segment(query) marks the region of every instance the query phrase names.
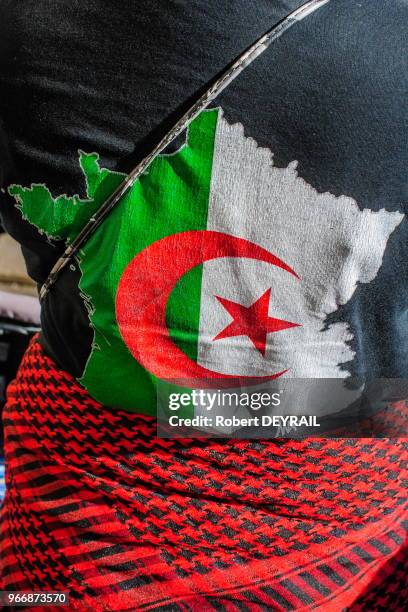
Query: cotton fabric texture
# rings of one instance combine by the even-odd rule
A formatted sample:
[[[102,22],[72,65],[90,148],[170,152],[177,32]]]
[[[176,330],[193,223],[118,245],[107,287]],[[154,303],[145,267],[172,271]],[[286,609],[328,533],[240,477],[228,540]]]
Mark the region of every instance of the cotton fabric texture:
[[[145,610],[182,611],[217,610],[240,611],[290,610],[355,611],[404,610],[408,595],[406,532],[407,527],[406,464],[408,457],[406,440],[279,440],[257,441],[167,440],[155,438],[155,419],[103,407],[90,398],[69,374],[58,368],[35,339],[25,357],[15,384],[11,384],[4,416],[7,456],[7,493],[0,517],[0,585],[3,590],[57,590],[70,592],[70,609],[103,611]]]

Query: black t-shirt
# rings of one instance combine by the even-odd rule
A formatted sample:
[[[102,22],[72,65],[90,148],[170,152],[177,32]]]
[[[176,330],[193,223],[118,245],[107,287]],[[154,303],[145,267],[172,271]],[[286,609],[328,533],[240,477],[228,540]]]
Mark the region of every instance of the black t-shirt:
[[[98,153],[101,167],[127,173],[152,147],[215,76],[261,34],[300,4],[299,0],[271,1],[175,0],[129,1],[27,0],[23,2],[0,0],[0,111],[3,124],[1,145],[3,190],[0,203],[4,227],[22,244],[30,276],[41,285],[64,248],[64,242],[48,238],[24,217],[6,187],[13,183],[26,187],[44,183],[55,198],[61,194],[85,196],[84,176],[78,163],[78,151]],[[407,136],[406,131],[407,59],[407,3],[400,0],[355,2],[350,0],[333,0],[320,11],[296,25],[254,62],[217,100],[229,125],[242,124],[245,135],[272,153],[274,167],[284,169],[297,160],[297,176],[318,193],[354,199],[359,210],[406,213]],[[336,310],[327,312],[321,328],[339,325],[348,330],[348,351],[340,369],[359,376],[407,376],[407,221],[400,217],[394,222],[375,273],[356,281],[355,289],[347,301],[339,299]],[[89,310],[78,287],[81,276],[77,265],[66,270],[44,303],[42,342],[51,355],[66,369],[80,378],[90,354],[95,331],[89,321]]]

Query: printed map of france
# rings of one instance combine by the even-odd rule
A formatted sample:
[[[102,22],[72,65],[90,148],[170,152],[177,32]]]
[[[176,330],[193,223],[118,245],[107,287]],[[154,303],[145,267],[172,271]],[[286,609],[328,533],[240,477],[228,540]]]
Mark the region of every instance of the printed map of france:
[[[81,274],[80,289],[88,308],[95,339],[81,382],[97,400],[130,409],[154,411],[156,378],[173,367],[176,376],[192,374],[193,363],[209,372],[228,375],[267,376],[282,372],[291,377],[344,377],[348,375],[342,365],[355,357],[350,345],[351,332],[346,321],[326,325],[326,318],[351,299],[359,283],[372,283],[381,266],[389,237],[403,219],[402,213],[361,209],[351,197],[320,193],[298,175],[296,160],[284,169],[274,166],[272,152],[246,135],[243,124],[228,124],[220,108],[203,112],[189,127],[187,143],[174,154],[160,154],[84,247],[79,255]],[[24,217],[49,237],[71,241],[94,212],[122,181],[125,175],[100,167],[98,154],[80,153],[79,160],[86,182],[86,198],[63,195],[53,198],[46,185],[14,186],[9,189]],[[134,275],[131,266],[136,257],[143,258],[143,275]],[[155,315],[148,319],[142,316],[154,307]],[[222,236],[221,246],[217,252],[215,243]]]

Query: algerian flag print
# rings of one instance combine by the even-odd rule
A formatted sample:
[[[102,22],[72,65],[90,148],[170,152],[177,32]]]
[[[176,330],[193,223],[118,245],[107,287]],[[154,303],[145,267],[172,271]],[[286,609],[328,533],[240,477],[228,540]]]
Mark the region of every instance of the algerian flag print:
[[[328,315],[350,300],[359,283],[370,283],[378,273],[389,237],[402,220],[403,214],[359,209],[354,199],[318,192],[297,175],[296,162],[283,169],[274,166],[271,150],[259,147],[240,124],[229,125],[220,109],[205,111],[190,125],[186,144],[174,154],[160,154],[80,252],[81,290],[88,307],[95,340],[81,381],[94,398],[107,405],[147,414],[156,414],[156,379],[212,377],[217,381],[223,375],[314,377],[346,377],[342,365],[354,357],[349,345],[351,334],[346,323],[325,324]],[[80,154],[80,163],[86,179],[87,198],[62,196],[54,199],[45,185],[12,186],[9,191],[16,199],[24,217],[50,236],[72,240],[86,221],[125,176],[99,167],[98,154]]]

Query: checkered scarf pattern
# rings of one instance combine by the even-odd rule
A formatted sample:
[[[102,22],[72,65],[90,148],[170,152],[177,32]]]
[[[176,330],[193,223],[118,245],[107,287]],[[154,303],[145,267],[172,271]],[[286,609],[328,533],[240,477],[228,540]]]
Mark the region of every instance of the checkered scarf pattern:
[[[408,599],[407,514],[407,441],[386,439],[288,440],[158,440],[155,419],[104,407],[91,399],[69,374],[57,368],[34,339],[27,352],[15,382],[10,386],[4,416],[7,468],[7,495],[1,511],[0,542],[0,589],[69,591],[71,610],[114,611],[134,610],[239,612],[270,610],[376,611],[405,610]]]

